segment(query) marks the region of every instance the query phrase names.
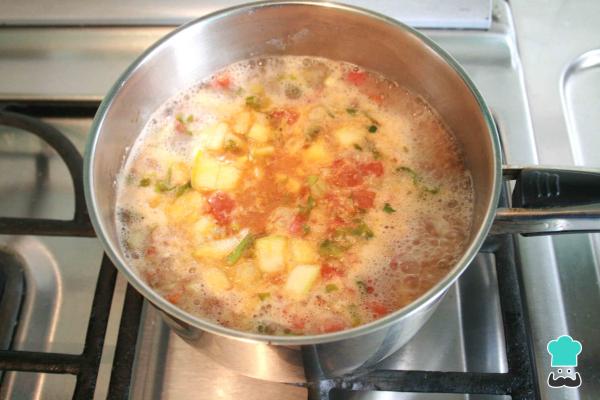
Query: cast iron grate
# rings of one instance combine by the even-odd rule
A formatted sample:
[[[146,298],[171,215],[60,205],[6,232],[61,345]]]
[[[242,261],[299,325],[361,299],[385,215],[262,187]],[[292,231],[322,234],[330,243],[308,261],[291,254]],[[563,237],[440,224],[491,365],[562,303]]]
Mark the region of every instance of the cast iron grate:
[[[540,398],[534,378],[535,367],[533,362],[531,340],[523,305],[523,298],[513,236],[489,237],[483,250],[495,255],[508,365],[508,373],[494,373],[388,370],[375,370],[363,374],[312,382],[306,385],[310,400],[340,399],[350,392],[371,391],[507,395],[520,400]],[[99,104],[93,101],[14,101],[0,104],[0,125],[7,125],[27,130],[49,143],[65,161],[72,178],[75,194],[75,212],[72,220],[65,221],[0,217],[0,234],[23,235],[79,236],[94,237],[94,232],[88,217],[83,194],[82,165],[81,155],[68,139],[57,130],[36,118],[50,117],[73,118],[92,118]],[[4,350],[0,350],[0,370],[69,374],[77,376],[73,399],[88,399],[93,397],[116,278],[116,270],[106,254],[102,260],[83,351],[80,355]],[[132,287],[128,285],[118,336],[108,395],[111,399],[128,397],[143,299]]]
[[[539,399],[539,392],[534,379],[535,371],[533,360],[531,339],[527,326],[527,317],[524,313],[519,273],[513,237],[509,235],[489,237],[484,246],[483,251],[495,254],[499,294],[506,346],[508,369],[507,373],[453,372],[401,370],[374,370],[358,376],[350,376],[306,384],[309,391],[309,400],[334,400],[344,398],[349,392],[368,391],[468,394],[508,396],[515,400],[526,400]]]
[[[0,124],[25,130],[39,137],[55,149],[66,164],[72,179],[75,195],[75,209],[73,219],[65,221],[61,220],[0,217],[0,235],[35,235],[93,237],[95,235],[88,216],[83,192],[82,165],[82,157],[72,143],[57,129],[41,121],[37,117],[55,117],[70,118],[93,117],[99,102],[39,102],[15,102],[0,104]],[[24,371],[31,372],[76,375],[76,383],[73,395],[73,399],[89,399],[93,398],[117,274],[116,269],[105,254],[102,259],[86,334],[84,348],[81,354],[66,354],[8,350],[0,350],[0,371]],[[109,389],[109,398],[127,398],[142,306],[142,298],[132,287],[128,286],[122,313]]]

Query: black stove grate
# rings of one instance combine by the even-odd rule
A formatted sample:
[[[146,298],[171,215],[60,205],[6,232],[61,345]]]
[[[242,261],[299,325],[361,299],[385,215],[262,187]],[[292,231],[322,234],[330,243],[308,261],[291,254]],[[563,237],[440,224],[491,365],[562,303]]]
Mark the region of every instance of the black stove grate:
[[[310,400],[338,399],[352,391],[379,391],[505,395],[521,400],[540,398],[534,378],[535,370],[522,293],[513,236],[489,237],[483,251],[493,252],[495,256],[509,372],[501,373],[377,370],[356,376],[349,376],[306,384]],[[69,118],[92,118],[99,104],[94,101],[21,101],[0,103],[0,124],[28,130],[50,144],[64,160],[72,177],[75,194],[75,210],[73,219],[66,221],[0,217],[0,234],[23,235],[80,236],[93,237],[94,233],[88,217],[83,194],[82,157],[70,141],[56,129],[38,119],[54,117]],[[83,352],[78,355],[5,350],[0,350],[0,371],[21,371],[76,375],[75,399],[91,399],[94,393],[116,278],[116,269],[105,254],[102,262],[95,293]],[[128,286],[120,324],[108,394],[111,399],[128,398],[143,299],[132,287]]]
[[[489,238],[482,249],[486,252],[492,252],[495,256],[500,301],[504,330],[508,368],[507,373],[453,372],[396,370],[375,370],[359,376],[344,377],[307,384],[309,392],[309,400],[331,400],[340,399],[349,392],[364,391],[376,391],[496,395],[507,395],[516,400],[530,400],[540,398],[534,378],[535,373],[530,336],[528,331],[527,317],[524,312],[519,273],[516,262],[517,258],[513,237],[508,234]]]
[[[12,102],[0,105],[0,124],[25,130],[39,137],[56,150],[67,166],[72,179],[75,195],[75,209],[73,219],[65,221],[61,220],[0,217],[0,234],[9,235],[30,235],[91,237],[95,235],[88,216],[83,191],[83,178],[82,157],[73,144],[57,129],[41,121],[37,117],[65,117],[70,118],[93,117],[99,102]],[[105,337],[117,273],[116,269],[108,257],[103,256],[93,301],[82,354],[66,354],[8,350],[0,350],[0,371],[20,371],[76,375],[76,382],[73,399],[89,399],[93,398]],[[127,398],[142,305],[142,297],[129,286],[127,290],[110,381],[109,392],[111,398]]]

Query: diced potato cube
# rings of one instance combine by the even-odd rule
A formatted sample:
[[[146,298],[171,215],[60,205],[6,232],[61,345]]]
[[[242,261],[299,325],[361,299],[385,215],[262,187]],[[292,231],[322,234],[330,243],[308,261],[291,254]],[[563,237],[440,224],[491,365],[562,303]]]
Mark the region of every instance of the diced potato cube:
[[[316,281],[320,274],[320,267],[316,265],[301,264],[303,265],[297,265],[290,273],[286,282],[284,289],[291,297],[297,298],[301,298],[306,296]]]
[[[202,215],[194,224],[192,228],[192,231],[195,237],[197,242],[206,242],[205,238],[212,233],[216,225],[215,224],[214,219],[206,215]]]
[[[199,190],[214,190],[219,172],[221,164],[219,161],[207,156],[199,151],[196,156],[192,170],[191,182],[194,189]]]
[[[296,179],[292,178],[287,181],[285,186],[288,191],[292,193],[297,193],[300,191],[301,187],[301,186],[300,182]]]
[[[190,167],[185,163],[181,162],[177,162],[171,166],[171,176],[170,183],[177,186],[184,185],[189,182],[190,176]]]
[[[194,257],[201,260],[204,259],[221,259],[225,257],[234,250],[241,240],[239,237],[231,237],[229,238],[207,242],[198,247],[193,253]]]
[[[262,146],[264,147],[259,147],[252,150],[252,154],[258,157],[271,155],[274,153],[274,149],[275,150],[273,146]]]
[[[242,111],[235,116],[232,125],[232,129],[236,134],[243,135],[247,133],[251,126],[253,121],[253,113],[250,111]]]
[[[168,218],[174,223],[189,222],[193,222],[197,220],[205,204],[205,199],[203,195],[195,191],[187,191],[176,199],[175,201],[166,207],[166,213]]]
[[[261,273],[255,266],[253,262],[238,263],[240,264],[236,267],[235,276],[236,281],[243,285],[250,285],[257,281],[261,277]]]
[[[231,284],[229,280],[224,272],[218,268],[214,267],[211,267],[205,270],[204,270],[202,274],[206,287],[213,292],[218,293],[227,290],[231,288]]]
[[[269,273],[278,272],[284,269],[286,260],[287,244],[287,238],[275,235],[270,235],[256,240],[255,246],[256,256],[259,268],[264,272]]]
[[[295,263],[300,264],[308,264],[316,262],[318,257],[317,251],[312,243],[306,240],[298,238],[292,238],[290,245],[291,249],[292,257]]]
[[[211,150],[221,150],[224,145],[226,136],[230,135],[231,131],[228,125],[223,122],[219,122],[219,123],[209,126],[202,130],[199,134],[202,140],[203,148]]]
[[[193,188],[201,191],[224,190],[230,190],[236,187],[240,176],[240,172],[235,166],[227,164],[204,154],[198,151],[192,171],[191,183]]]
[[[249,131],[247,136],[252,140],[258,142],[263,143],[268,142],[271,138],[271,128],[266,124],[256,121],[252,126]]]
[[[230,190],[235,188],[239,180],[240,175],[240,171],[232,165],[223,164],[220,169],[217,180],[215,189],[220,190]]]
[[[348,126],[339,128],[334,131],[333,134],[341,145],[344,147],[349,147],[359,143],[363,141],[365,134],[366,130],[356,126]]]
[[[305,159],[307,161],[310,163],[322,164],[326,164],[330,162],[332,158],[324,143],[322,141],[318,141],[310,146],[304,153]]]

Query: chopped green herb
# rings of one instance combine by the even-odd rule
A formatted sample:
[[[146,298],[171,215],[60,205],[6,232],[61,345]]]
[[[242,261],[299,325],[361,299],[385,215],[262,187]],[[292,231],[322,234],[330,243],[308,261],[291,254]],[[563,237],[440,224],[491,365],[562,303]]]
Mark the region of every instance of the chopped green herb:
[[[368,140],[366,140],[366,147],[372,154],[374,159],[380,159],[382,158],[382,154],[381,153],[372,141]]]
[[[144,178],[140,180],[139,185],[141,187],[146,187],[150,185],[151,183],[151,182],[150,178]]]
[[[176,189],[175,193],[177,197],[181,196],[183,194],[188,190],[191,188],[191,182],[187,182],[186,184],[176,187]]]
[[[330,239],[325,239],[319,246],[319,252],[320,256],[337,258],[341,256],[344,251],[347,250],[347,247],[341,245]]]
[[[353,143],[353,146],[356,150],[361,151],[363,151],[363,148],[359,145],[355,143],[354,145]]]
[[[194,121],[194,116],[190,114],[186,117],[185,118],[183,114],[177,114],[175,118],[185,129],[182,133],[189,134],[187,135],[192,135],[192,132],[188,129],[187,125],[192,122]]]
[[[268,334],[270,335],[275,333],[275,329],[271,326],[263,323],[261,323],[257,325],[257,331],[260,333]]]
[[[389,214],[392,213],[396,212],[396,211],[389,203],[385,203],[384,208],[383,206],[383,211]]]
[[[353,116],[356,115],[357,111],[355,108],[346,108],[346,111],[348,114]]]
[[[161,193],[167,192],[172,190],[175,189],[175,186],[171,186],[167,183],[169,182],[164,181],[160,180],[162,181],[157,181],[155,184],[155,191]]]
[[[227,256],[226,260],[229,265],[234,265],[242,256],[247,249],[251,246],[254,241],[254,236],[249,232],[240,242],[232,252]]]
[[[270,297],[270,293],[268,292],[261,292],[263,293],[258,293],[258,296],[261,301],[263,301],[269,298]]]
[[[169,167],[166,178],[162,180],[156,181],[155,186],[155,191],[161,193],[169,191],[175,189],[175,186],[172,186],[170,182],[171,180],[172,171],[171,167]]]
[[[338,289],[337,285],[333,284],[327,284],[325,288],[326,292],[329,293],[333,292],[338,290]]]
[[[245,105],[254,110],[259,111],[264,108],[269,104],[269,100],[265,97],[257,95],[252,95],[245,98]]]
[[[307,199],[307,201],[306,205],[300,205],[299,208],[300,213],[306,216],[310,215],[310,213],[315,206],[316,203],[314,199],[310,194]]]
[[[371,133],[376,133],[378,129],[378,127],[376,125],[372,125],[368,127],[368,131]]]
[[[305,224],[303,224],[302,227],[303,234],[305,235],[309,233],[310,233],[311,230],[309,225]]]
[[[382,124],[368,113],[369,112],[364,111],[363,114],[369,119],[372,124],[379,126]]]
[[[440,186],[429,186],[425,184],[422,176],[421,176],[411,168],[404,166],[400,166],[396,168],[396,172],[403,172],[409,175],[413,182],[414,186],[421,188],[425,192],[432,194],[437,194],[440,190]]]
[[[225,150],[234,152],[234,151],[238,150],[238,146],[236,142],[234,140],[230,139],[228,139],[224,147]]]
[[[320,178],[316,175],[310,175],[307,177],[307,181],[310,186],[316,184],[319,179]]]
[[[251,108],[256,109],[260,108],[260,104],[259,100],[257,96],[249,96],[245,98],[245,105]]]
[[[405,166],[400,166],[396,168],[397,173],[398,172],[404,172],[409,175],[412,179],[414,184],[416,185],[423,180],[422,179],[413,169]]]
[[[312,126],[305,130],[305,135],[309,140],[313,140],[317,137],[321,130],[321,127],[319,126]]]
[[[359,289],[362,294],[366,294],[368,293],[368,289],[366,284],[362,281],[358,280],[357,282],[356,280],[356,285],[357,285]]]
[[[353,327],[357,326],[361,324],[361,319],[358,311],[358,307],[354,304],[352,304],[348,306],[348,311],[350,315]]]
[[[307,179],[308,184],[312,195],[316,196],[317,198],[321,197],[325,194],[327,190],[327,186],[325,182],[317,176],[315,175],[310,175]]]
[[[354,227],[350,228],[349,232],[351,235],[361,237],[365,239],[370,239],[374,237],[374,233],[373,232],[364,222],[360,222],[359,224]]]

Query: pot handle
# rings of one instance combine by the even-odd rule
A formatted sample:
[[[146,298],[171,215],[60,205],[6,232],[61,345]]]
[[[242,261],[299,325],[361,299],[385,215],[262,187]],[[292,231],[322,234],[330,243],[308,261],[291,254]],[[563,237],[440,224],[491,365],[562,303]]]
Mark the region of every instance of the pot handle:
[[[527,236],[569,233],[600,232],[600,170],[577,168],[521,166],[503,166],[503,175],[506,180],[516,180],[514,190],[512,194],[512,208],[498,208],[490,234],[519,233]]]

